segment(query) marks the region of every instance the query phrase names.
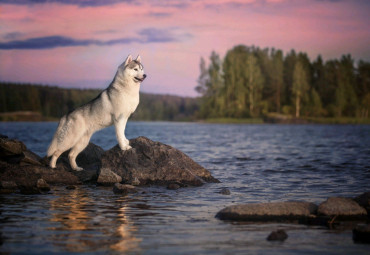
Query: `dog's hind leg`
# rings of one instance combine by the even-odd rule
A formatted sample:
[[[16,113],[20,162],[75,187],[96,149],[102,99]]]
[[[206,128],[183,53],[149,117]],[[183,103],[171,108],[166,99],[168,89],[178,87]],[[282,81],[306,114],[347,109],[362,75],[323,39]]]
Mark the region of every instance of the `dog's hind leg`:
[[[80,139],[74,146],[69,153],[69,156],[68,154],[70,164],[73,170],[77,171],[81,171],[84,169],[77,165],[76,160],[77,157],[80,152],[85,149],[88,144],[91,137],[91,134],[84,134]]]
[[[62,151],[56,150],[53,154],[51,159],[49,165],[51,168],[56,168],[56,164],[57,160],[62,153]]]

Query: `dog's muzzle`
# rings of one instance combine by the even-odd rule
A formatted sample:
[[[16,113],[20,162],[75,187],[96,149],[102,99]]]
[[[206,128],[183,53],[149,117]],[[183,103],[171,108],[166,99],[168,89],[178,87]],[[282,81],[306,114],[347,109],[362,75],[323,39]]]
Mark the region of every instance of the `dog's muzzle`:
[[[134,77],[134,79],[136,82],[140,82],[144,81],[144,80],[147,76],[145,73],[142,78],[136,77]]]

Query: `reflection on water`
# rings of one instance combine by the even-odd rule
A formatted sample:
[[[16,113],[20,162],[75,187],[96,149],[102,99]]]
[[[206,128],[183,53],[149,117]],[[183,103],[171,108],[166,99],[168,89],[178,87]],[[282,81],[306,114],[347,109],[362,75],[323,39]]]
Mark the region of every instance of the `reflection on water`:
[[[134,236],[137,229],[126,212],[127,209],[125,197],[118,197],[108,205],[104,204],[105,207],[102,206],[93,191],[77,187],[76,189],[67,193],[64,191],[55,191],[55,199],[50,201],[50,210],[52,214],[50,221],[55,224],[47,230],[53,231],[52,240],[55,245],[70,252],[93,252],[109,249],[122,252],[139,250],[139,246],[141,239]]]
[[[137,230],[138,229],[134,226],[133,225],[131,221],[131,224],[129,218],[126,214],[126,210],[125,206],[122,206],[119,210],[119,222],[118,227],[116,231],[116,235],[118,236],[119,240],[117,243],[110,245],[110,249],[123,252],[128,251],[134,251],[138,249],[141,240],[140,238],[136,238],[134,235]]]
[[[368,246],[353,244],[351,230],[334,231],[323,228],[284,224],[235,224],[214,219],[215,214],[226,206],[239,203],[272,202],[292,200],[301,200],[320,203],[330,196],[344,196],[353,197],[370,189],[370,126],[292,125],[221,125],[190,123],[157,123],[129,122],[126,133],[129,138],[144,136],[173,146],[183,151],[196,161],[211,171],[222,183],[209,184],[196,188],[187,188],[171,191],[163,187],[146,187],[138,193],[121,196],[114,194],[111,188],[91,186],[81,186],[74,190],[67,190],[63,187],[54,187],[48,195],[30,196],[18,194],[0,195],[0,253],[38,254],[65,253],[114,254],[285,254],[368,254]],[[58,123],[0,123],[0,133],[24,141],[28,148],[43,156]],[[107,128],[94,135],[92,141],[105,149],[113,147],[116,143],[114,128]],[[278,228],[285,228],[289,236],[285,243],[273,243],[265,241],[268,234]],[[226,187],[232,192],[227,197],[218,192]]]

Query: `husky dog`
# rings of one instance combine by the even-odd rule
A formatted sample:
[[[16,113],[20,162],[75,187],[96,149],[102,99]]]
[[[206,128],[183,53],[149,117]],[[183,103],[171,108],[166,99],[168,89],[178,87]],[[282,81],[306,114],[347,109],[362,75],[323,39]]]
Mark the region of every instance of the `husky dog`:
[[[140,56],[133,60],[130,54],[122,65],[119,66],[116,74],[112,82],[107,89],[103,91],[93,100],[70,113],[62,117],[47,152],[47,156],[52,157],[50,163],[50,168],[55,168],[58,157],[65,151],[71,149],[68,156],[70,164],[73,170],[79,171],[84,170],[76,164],[76,157],[88,144],[90,139],[94,132],[114,124],[116,135],[119,145],[122,150],[130,150],[129,140],[125,136],[125,128],[128,118],[136,109],[139,103],[139,91],[141,82],[146,78]]]

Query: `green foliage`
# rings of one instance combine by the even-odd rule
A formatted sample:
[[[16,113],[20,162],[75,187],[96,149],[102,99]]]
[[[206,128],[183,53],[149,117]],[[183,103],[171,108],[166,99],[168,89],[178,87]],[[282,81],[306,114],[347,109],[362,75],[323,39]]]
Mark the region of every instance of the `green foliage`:
[[[228,51],[222,60],[217,53],[212,52],[207,68],[205,59],[201,59],[201,72],[196,90],[201,94],[199,117],[204,119],[209,118],[215,119],[232,118],[255,118],[267,116],[274,112],[289,115],[311,117],[336,117],[369,118],[370,102],[370,63],[359,60],[357,68],[351,55],[343,55],[340,60],[329,60],[324,62],[320,55],[312,64],[306,53],[297,53],[293,50],[284,56],[282,50],[268,49],[262,49],[252,46],[238,45]]]
[[[293,75],[292,94],[294,98],[292,101],[295,101],[295,108],[296,110],[295,117],[300,117],[300,113],[301,103],[303,99],[305,99],[306,92],[307,92],[309,88],[307,71],[305,70],[304,66],[301,61],[298,60],[295,65]]]
[[[102,90],[86,89],[66,89],[55,87],[25,84],[0,83],[0,113],[7,113],[5,114],[0,114],[0,120],[10,120],[31,119],[24,115],[25,111],[37,112],[47,119],[57,119],[78,107],[88,102],[97,96]],[[198,99],[164,95],[155,95],[142,93],[140,96],[140,103],[132,118],[136,120],[175,120],[179,121],[192,120],[199,108],[199,104]],[[38,120],[42,119],[33,117],[33,119]]]

